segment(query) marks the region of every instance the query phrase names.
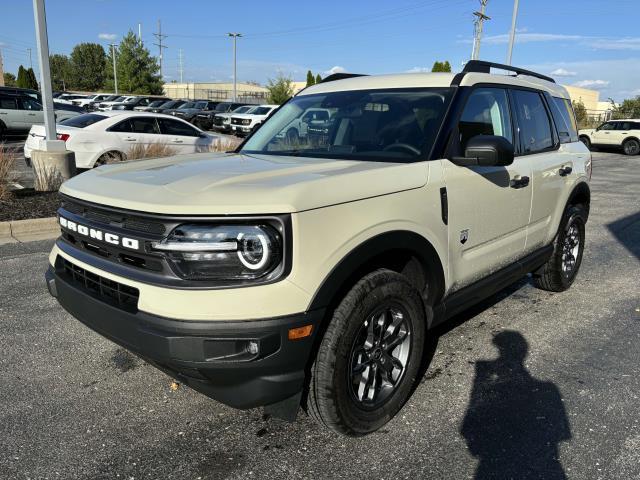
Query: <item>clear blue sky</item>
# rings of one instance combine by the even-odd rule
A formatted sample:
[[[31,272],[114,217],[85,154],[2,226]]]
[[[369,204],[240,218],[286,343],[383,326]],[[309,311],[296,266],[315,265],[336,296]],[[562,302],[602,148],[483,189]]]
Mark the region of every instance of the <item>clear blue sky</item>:
[[[241,32],[246,36],[238,41],[238,79],[263,82],[280,72],[302,81],[308,68],[320,74],[338,70],[363,73],[382,73],[429,69],[435,60],[449,60],[456,71],[471,53],[472,11],[479,8],[479,0],[398,0],[246,1],[86,0],[48,0],[47,8],[51,52],[68,54],[75,44],[82,42],[98,42],[106,46],[142,22],[143,41],[157,54],[152,33],[157,30],[157,20],[161,19],[163,32],[167,34],[164,72],[167,80],[178,79],[178,50],[183,49],[185,81],[228,81],[231,77],[231,40],[225,34],[231,31]],[[638,18],[640,0],[520,0],[519,29],[513,63],[555,75],[560,82],[600,89],[602,101],[610,96],[618,100],[640,94],[640,32]],[[32,1],[13,0],[4,5],[0,18],[0,46],[5,62],[5,70],[15,73],[19,64],[29,65],[27,48],[33,48],[34,67],[36,62]],[[489,0],[487,14],[493,18],[486,23],[481,53],[482,59],[504,62],[511,19],[513,0]]]

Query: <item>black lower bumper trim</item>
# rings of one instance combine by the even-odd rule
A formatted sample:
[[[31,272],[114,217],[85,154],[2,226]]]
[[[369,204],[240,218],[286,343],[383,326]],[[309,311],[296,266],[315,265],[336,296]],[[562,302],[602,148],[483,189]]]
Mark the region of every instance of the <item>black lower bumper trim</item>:
[[[231,407],[242,409],[273,404],[292,397],[303,389],[305,370],[311,352],[315,334],[324,312],[320,310],[278,318],[240,321],[182,321],[155,316],[141,311],[129,312],[104,302],[67,280],[51,266],[46,274],[47,285],[51,293],[70,314],[98,333],[138,355],[148,362],[196,390]],[[315,325],[311,336],[297,340],[288,340],[288,329],[309,324]]]

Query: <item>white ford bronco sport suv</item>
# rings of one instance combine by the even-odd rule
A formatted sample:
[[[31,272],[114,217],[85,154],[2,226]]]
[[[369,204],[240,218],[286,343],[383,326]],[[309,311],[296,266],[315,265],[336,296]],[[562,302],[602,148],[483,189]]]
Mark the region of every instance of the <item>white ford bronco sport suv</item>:
[[[591,155],[578,137],[568,92],[551,79],[517,68],[473,60],[458,74],[441,73],[364,76],[338,74],[303,90],[281,107],[233,153],[195,155],[107,165],[73,178],[63,185],[59,220],[62,232],[51,253],[47,281],[51,294],[78,320],[196,390],[240,410],[264,405],[269,413],[292,420],[301,405],[322,425],[346,435],[364,435],[381,427],[396,414],[409,397],[420,371],[423,349],[431,328],[531,272],[537,286],[554,292],[566,290],[575,279],[582,259],[590,200]],[[279,133],[312,107],[331,111],[328,134],[290,144]],[[508,69],[516,75],[490,74],[490,67]]]
[[[640,119],[621,119],[606,122],[594,129],[583,129],[579,130],[579,139],[589,148],[602,146],[606,147],[621,148],[626,155],[636,155],[640,154]]]

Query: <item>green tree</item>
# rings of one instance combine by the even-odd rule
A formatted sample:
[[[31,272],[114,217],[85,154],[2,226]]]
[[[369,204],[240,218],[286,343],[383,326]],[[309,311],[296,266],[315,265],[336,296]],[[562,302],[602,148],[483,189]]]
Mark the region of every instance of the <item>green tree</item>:
[[[71,71],[71,79],[70,84],[74,89],[88,91],[96,91],[103,88],[105,80],[105,69],[106,55],[102,45],[95,43],[80,43],[74,47],[70,55]]]
[[[69,88],[74,88],[74,86],[71,82],[72,76],[72,64],[69,58],[65,55],[58,54],[50,55],[50,66],[52,86],[53,90],[65,90]]]
[[[451,66],[449,62],[447,61],[442,62],[438,61],[435,61],[432,68],[432,72],[451,72]]]
[[[16,76],[11,73],[7,72],[4,72],[3,76],[4,78],[4,82],[5,86],[16,86],[17,84],[16,80]]]
[[[588,118],[587,111],[582,101],[578,100],[572,100],[573,108],[576,116],[576,120],[579,128],[585,128],[588,124]]]
[[[294,92],[291,78],[287,77],[279,73],[275,79],[269,79],[267,87],[269,93],[268,98],[269,103],[274,104],[282,104],[292,97]]]
[[[310,69],[307,73],[306,85],[307,87],[310,86],[314,85],[316,82],[315,83],[315,78]]]
[[[129,31],[123,38],[116,50],[116,65],[119,90],[130,93],[159,95],[163,93],[163,83],[160,75],[158,62],[133,32]],[[105,87],[109,90],[114,90],[112,59],[110,49],[104,71],[106,80]]]
[[[315,79],[315,83],[318,84],[322,82],[322,76],[321,78],[320,74],[317,74]]]
[[[26,71],[22,65],[20,65],[18,71],[16,83],[16,86],[20,88],[28,88],[27,85],[28,84],[27,75]]]
[[[612,119],[635,118],[640,118],[640,96],[636,96],[638,97],[623,100],[619,107],[614,107],[612,115]]]
[[[37,90],[39,89],[39,85],[34,71],[32,68],[30,68],[26,70],[27,86],[26,88]]]

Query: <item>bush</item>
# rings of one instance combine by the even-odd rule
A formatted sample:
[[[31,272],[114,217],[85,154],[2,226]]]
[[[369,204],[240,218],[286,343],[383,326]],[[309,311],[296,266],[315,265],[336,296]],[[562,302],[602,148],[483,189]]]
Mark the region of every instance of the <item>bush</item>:
[[[127,160],[134,160],[150,158],[157,158],[170,156],[176,153],[175,149],[165,143],[159,142],[156,143],[152,143],[148,145],[138,144],[132,146],[127,153]],[[116,163],[107,161],[106,163]]]
[[[0,200],[5,200],[11,195],[10,188],[11,178],[10,173],[13,166],[15,155],[15,149],[9,148],[2,144],[0,144]]]

